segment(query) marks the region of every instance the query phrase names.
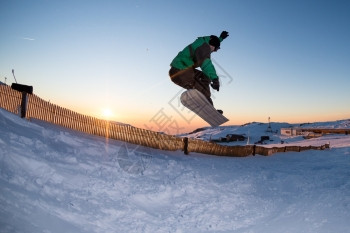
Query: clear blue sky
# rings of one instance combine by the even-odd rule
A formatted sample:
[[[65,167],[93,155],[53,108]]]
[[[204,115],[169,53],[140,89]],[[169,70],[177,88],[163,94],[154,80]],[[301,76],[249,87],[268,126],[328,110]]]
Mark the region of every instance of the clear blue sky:
[[[182,132],[206,125],[202,120],[181,109],[176,97],[181,89],[170,81],[168,76],[169,64],[179,51],[198,37],[213,34],[219,35],[222,30],[229,30],[230,36],[223,42],[220,50],[212,55],[222,86],[219,93],[213,91],[215,107],[222,109],[230,121],[227,125],[241,124],[253,121],[267,122],[269,116],[274,121],[295,123],[333,120],[350,118],[350,41],[350,1],[291,1],[232,0],[222,1],[102,1],[4,0],[0,0],[0,81],[14,82],[10,71],[14,68],[17,82],[34,86],[34,93],[44,99],[77,112],[102,118],[104,109],[109,109],[111,113],[110,119],[127,123],[140,127],[163,131]]]

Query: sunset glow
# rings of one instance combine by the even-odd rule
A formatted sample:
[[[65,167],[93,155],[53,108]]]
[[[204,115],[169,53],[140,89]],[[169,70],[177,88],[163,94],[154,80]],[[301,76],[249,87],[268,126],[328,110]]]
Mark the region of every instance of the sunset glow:
[[[102,117],[105,119],[110,119],[113,115],[113,114],[110,108],[106,108],[102,109]]]
[[[218,35],[225,29],[231,35],[221,43],[221,50],[210,55],[221,83],[219,92],[212,90],[212,97],[215,108],[221,109],[229,120],[225,125],[238,125],[253,121],[266,122],[269,116],[274,122],[302,122],[329,121],[350,118],[349,98],[350,28],[347,24],[350,20],[350,1],[319,1],[315,4],[309,1],[298,0],[294,1],[219,1],[218,5],[211,2],[179,1],[174,2],[164,1],[54,1],[34,0],[22,1],[3,1],[0,5],[0,30],[4,32],[0,38],[0,81],[10,85],[14,81],[12,72],[14,68],[18,83],[33,86],[36,95],[62,107],[87,115],[158,131],[177,133],[186,132],[209,125],[198,117],[194,118],[184,110],[178,99],[183,89],[171,82],[168,73],[172,59],[184,48],[199,36]],[[191,20],[187,17],[176,17],[190,15]]]

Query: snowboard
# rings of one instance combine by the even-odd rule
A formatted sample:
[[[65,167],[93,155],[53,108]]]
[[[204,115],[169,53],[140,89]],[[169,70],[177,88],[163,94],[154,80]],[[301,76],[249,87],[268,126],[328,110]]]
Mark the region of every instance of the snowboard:
[[[199,116],[213,127],[219,126],[220,125],[228,121],[228,119],[217,111],[209,102],[205,96],[202,93],[195,89],[189,89],[182,93],[180,99],[182,104],[190,110],[192,111]]]

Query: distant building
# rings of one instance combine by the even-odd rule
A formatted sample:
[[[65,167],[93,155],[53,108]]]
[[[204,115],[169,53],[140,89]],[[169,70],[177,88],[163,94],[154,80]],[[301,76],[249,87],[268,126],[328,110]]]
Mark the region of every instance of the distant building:
[[[312,138],[319,137],[325,134],[343,134],[347,135],[350,134],[350,129],[346,128],[328,129],[330,128],[281,128],[281,135],[286,136],[303,136],[306,138]]]
[[[304,135],[304,133],[301,128],[281,128],[281,135],[286,136],[297,136]]]

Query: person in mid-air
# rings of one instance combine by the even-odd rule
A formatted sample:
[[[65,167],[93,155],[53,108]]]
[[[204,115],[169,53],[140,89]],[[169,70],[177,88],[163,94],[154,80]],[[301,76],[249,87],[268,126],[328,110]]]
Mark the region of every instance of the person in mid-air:
[[[174,83],[186,89],[195,89],[201,92],[213,106],[213,102],[211,98],[210,86],[219,92],[220,85],[219,78],[213,65],[211,59],[211,53],[219,50],[221,42],[229,36],[228,31],[222,31],[219,38],[215,35],[199,37],[192,43],[184,48],[173,60],[170,65],[169,76]],[[197,69],[200,66],[201,71]],[[221,113],[223,111],[217,110]]]

